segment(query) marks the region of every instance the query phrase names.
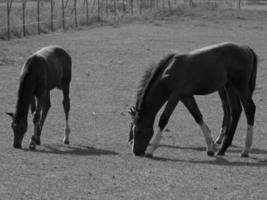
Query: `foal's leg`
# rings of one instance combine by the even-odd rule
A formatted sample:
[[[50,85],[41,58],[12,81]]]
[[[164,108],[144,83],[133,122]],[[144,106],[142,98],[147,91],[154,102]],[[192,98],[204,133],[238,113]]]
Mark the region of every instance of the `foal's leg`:
[[[70,106],[69,89],[69,84],[63,88],[63,102],[62,102],[64,110],[66,123],[65,131],[65,135],[63,140],[64,144],[69,144],[69,140],[70,130],[68,122]]]
[[[41,97],[37,97],[37,104],[33,117],[34,130],[34,134],[31,139],[29,148],[33,150],[34,150],[36,145],[40,145],[40,136],[39,138],[40,132],[39,134],[40,130],[39,122],[40,120],[40,114],[43,102],[43,100],[42,95]]]
[[[242,109],[239,97],[236,94],[233,88],[232,87],[228,87],[227,89],[231,111],[232,118],[231,123],[229,130],[225,136],[221,147],[218,153],[218,155],[224,155],[227,149],[232,143],[233,137],[236,130],[237,125],[241,115]]]
[[[253,130],[254,122],[256,107],[254,102],[252,98],[252,96],[250,92],[246,92],[245,94],[241,95],[241,101],[245,111],[245,113],[247,120],[247,131],[245,141],[245,147],[241,155],[243,157],[248,157],[252,145],[253,139]]]
[[[222,126],[220,133],[216,140],[216,144],[221,144],[225,136],[226,132],[228,132],[231,125],[231,111],[229,103],[229,99],[226,88],[225,87],[218,91],[218,92],[222,102],[222,104],[224,115],[223,119]]]
[[[164,129],[167,124],[170,117],[177,104],[179,100],[179,96],[177,94],[173,93],[170,97],[164,110],[160,117],[159,124],[158,123],[159,128],[158,131],[153,139],[152,138],[151,146],[149,146],[146,152],[147,157],[148,156],[152,156],[153,154],[153,153],[158,146],[160,142],[161,137]]]
[[[37,98],[37,107],[34,116],[33,120],[34,126],[34,135],[32,136],[29,148],[33,151],[36,147],[36,145],[40,145],[40,139],[41,133],[43,126],[45,120],[48,112],[51,106],[50,98],[50,94],[49,92],[45,92],[42,96]],[[41,115],[40,117],[40,113],[41,111]]]
[[[195,120],[199,125],[202,131],[205,138],[205,140],[207,144],[207,155],[209,156],[213,156],[216,150],[215,144],[212,137],[211,132],[207,125],[203,120],[203,117],[201,113],[193,96],[182,100],[183,103],[189,111]]]

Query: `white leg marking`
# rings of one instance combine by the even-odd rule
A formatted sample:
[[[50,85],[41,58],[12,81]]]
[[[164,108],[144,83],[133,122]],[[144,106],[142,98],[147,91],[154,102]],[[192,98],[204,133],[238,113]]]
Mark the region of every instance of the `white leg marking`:
[[[205,140],[207,144],[207,149],[208,147],[207,151],[210,152],[215,152],[216,150],[215,145],[213,139],[211,135],[211,132],[208,127],[205,123],[204,121],[202,125],[200,125],[200,127],[201,129],[205,138]]]
[[[152,138],[151,146],[149,146],[146,152],[146,155],[150,155],[152,156],[154,151],[155,151],[159,144],[162,136],[163,131],[161,131],[160,128],[153,139]]]
[[[249,125],[247,125],[247,131],[245,139],[245,147],[242,153],[243,156],[248,156],[249,153],[253,142],[253,126]]]
[[[217,145],[218,144],[221,144],[225,135],[226,131],[226,127],[225,126],[221,128],[220,133],[216,140]]]

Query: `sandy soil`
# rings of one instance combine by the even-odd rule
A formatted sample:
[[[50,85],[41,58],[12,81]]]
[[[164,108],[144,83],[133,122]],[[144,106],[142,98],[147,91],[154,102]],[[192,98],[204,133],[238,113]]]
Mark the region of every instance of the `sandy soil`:
[[[181,18],[173,18],[134,23],[128,25],[100,27],[78,31],[59,32],[47,35],[34,36],[18,40],[0,42],[0,88],[1,132],[0,149],[0,199],[137,199],[213,199],[266,199],[267,153],[266,116],[267,94],[266,86],[267,28],[266,18],[258,14],[239,17],[234,13],[231,17],[203,17],[198,19],[185,16]],[[178,105],[168,125],[169,132],[164,133],[162,145],[155,153],[155,158],[151,159],[134,157],[128,144],[127,145],[130,118],[126,110],[133,104],[137,86],[144,70],[152,62],[157,62],[160,58],[171,50],[190,50],[222,41],[233,41],[249,45],[258,53],[260,60],[256,91],[254,97],[257,107],[254,143],[250,158],[241,158],[240,154],[244,143],[243,138],[246,128],[246,121],[243,114],[234,139],[234,144],[224,157],[207,157],[205,149],[205,141],[198,126],[182,105]],[[52,106],[43,130],[42,145],[33,152],[28,150],[29,140],[33,132],[31,115],[29,119],[29,128],[24,140],[22,150],[12,149],[13,136],[10,127],[10,120],[3,111],[14,111],[20,68],[27,56],[42,47],[51,44],[58,44],[65,48],[73,56],[73,78],[71,88],[71,106],[70,123],[72,132],[70,145],[63,145],[64,121],[61,92],[57,90],[52,92]],[[198,104],[214,136],[218,135],[222,119],[222,109],[217,93],[203,97],[197,97]]]

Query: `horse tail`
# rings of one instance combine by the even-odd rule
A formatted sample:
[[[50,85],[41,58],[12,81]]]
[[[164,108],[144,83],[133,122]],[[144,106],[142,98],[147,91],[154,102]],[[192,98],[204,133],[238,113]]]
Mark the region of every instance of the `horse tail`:
[[[257,72],[258,58],[256,54],[253,49],[250,48],[251,51],[253,56],[253,70],[250,78],[249,85],[249,89],[251,93],[252,95],[254,91],[256,86],[256,78]]]

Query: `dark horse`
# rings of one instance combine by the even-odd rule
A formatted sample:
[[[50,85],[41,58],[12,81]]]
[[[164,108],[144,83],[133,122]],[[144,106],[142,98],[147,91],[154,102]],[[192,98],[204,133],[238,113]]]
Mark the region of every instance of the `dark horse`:
[[[64,142],[65,144],[69,144],[69,137],[70,131],[68,123],[68,118],[70,107],[69,90],[71,78],[71,57],[65,50],[57,46],[48,46],[38,51],[28,58],[23,67],[21,72],[15,113],[8,113],[12,118],[12,127],[14,134],[13,148],[21,148],[21,144],[26,131],[27,131],[27,119],[29,108],[31,105],[31,110],[34,115],[33,119],[34,127],[34,135],[32,136],[29,148],[33,150],[36,148],[36,145],[40,145],[40,139],[42,128],[48,112],[51,105],[50,100],[50,90],[57,88],[63,90],[63,105],[65,114],[66,122]]]
[[[194,95],[206,95],[218,91],[223,104],[224,116],[221,133],[216,142],[219,143],[224,140],[217,155],[224,155],[227,148],[231,145],[236,128],[238,122],[242,111],[242,105],[244,109],[248,123],[245,147],[241,155],[247,157],[251,148],[253,131],[254,119],[256,107],[252,99],[252,95],[255,88],[257,68],[257,57],[253,50],[249,47],[231,43],[220,43],[186,53],[172,53],[165,57],[155,66],[148,69],[144,75],[138,90],[136,100],[136,106],[129,109],[132,116],[131,131],[130,129],[129,139],[132,143],[133,153],[136,155],[143,155],[152,156],[153,152],[158,146],[163,131],[169,119],[179,100],[184,104],[201,128],[208,146],[207,151],[208,155],[213,156],[216,150],[214,142],[209,129],[205,122],[193,96]],[[159,119],[159,130],[151,143],[150,149],[147,147],[153,135],[153,126],[156,114],[167,100],[167,103],[164,110]]]

